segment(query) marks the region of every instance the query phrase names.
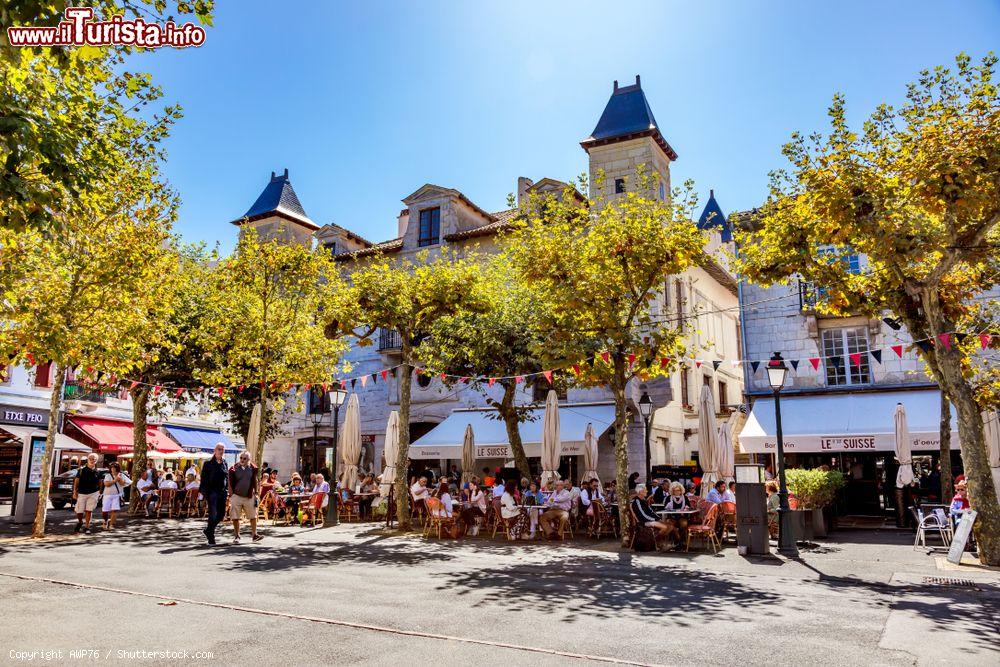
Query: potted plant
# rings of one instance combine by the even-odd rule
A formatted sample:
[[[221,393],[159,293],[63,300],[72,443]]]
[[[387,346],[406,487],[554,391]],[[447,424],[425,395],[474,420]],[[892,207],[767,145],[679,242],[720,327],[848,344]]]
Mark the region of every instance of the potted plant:
[[[843,473],[819,469],[788,469],[786,473],[786,480],[789,492],[797,498],[797,508],[793,511],[800,535],[805,539],[816,537],[825,537],[828,531],[824,517],[824,509],[835,501],[838,491],[845,483]]]

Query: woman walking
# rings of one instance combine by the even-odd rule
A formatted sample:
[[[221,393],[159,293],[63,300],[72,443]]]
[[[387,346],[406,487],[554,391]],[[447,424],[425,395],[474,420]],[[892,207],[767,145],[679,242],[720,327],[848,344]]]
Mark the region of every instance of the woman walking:
[[[105,530],[113,530],[117,514],[121,507],[121,497],[125,488],[130,482],[117,462],[112,462],[107,473],[105,474],[103,483],[104,487],[102,506],[102,513]]]

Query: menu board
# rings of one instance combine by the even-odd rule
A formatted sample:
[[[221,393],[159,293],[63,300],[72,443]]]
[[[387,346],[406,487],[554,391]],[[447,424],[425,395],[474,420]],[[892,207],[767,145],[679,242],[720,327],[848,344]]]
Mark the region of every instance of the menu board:
[[[42,481],[43,461],[46,444],[46,440],[45,436],[31,436],[30,458],[29,459],[27,490],[36,490],[40,489]]]
[[[974,510],[969,509],[964,511],[955,531],[952,543],[946,560],[957,565],[961,563],[962,555],[965,549],[978,513]]]

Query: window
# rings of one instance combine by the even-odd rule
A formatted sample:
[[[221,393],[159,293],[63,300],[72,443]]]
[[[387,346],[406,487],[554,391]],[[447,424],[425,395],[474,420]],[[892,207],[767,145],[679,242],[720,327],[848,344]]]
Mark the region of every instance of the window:
[[[331,257],[336,256],[337,252],[337,247],[336,242],[328,242],[324,244],[324,248],[328,251]]]
[[[48,388],[52,386],[51,369],[51,362],[40,363],[36,368],[34,384],[35,388]]]
[[[422,372],[416,376],[418,386],[422,389],[425,389],[429,387],[431,383],[431,378],[426,372]]]
[[[434,208],[421,211],[419,215],[419,229],[418,246],[422,247],[439,244],[440,228],[440,208]]]
[[[620,194],[625,193],[625,178],[616,178],[615,181],[615,193]]]
[[[719,411],[721,412],[729,405],[727,389],[727,383],[721,380],[717,381],[717,389],[719,404]]]
[[[869,384],[871,381],[868,354],[869,349],[867,332],[864,327],[827,329],[822,332],[823,352],[825,359],[828,386]],[[860,354],[860,365],[856,365],[849,357],[853,354]]]
[[[661,182],[659,185],[659,197],[661,201],[665,201],[665,187],[664,183]]]
[[[319,389],[311,388],[309,392],[309,414],[325,414],[329,413],[331,409],[330,400],[330,394]]]
[[[690,369],[686,366],[681,366],[681,398],[682,406],[686,408],[691,408],[690,397]]]
[[[567,400],[567,389],[564,383],[557,383],[554,388],[543,377],[534,382],[532,386],[533,392],[532,401],[536,403],[544,403],[547,397],[550,387],[555,389],[559,400]]]

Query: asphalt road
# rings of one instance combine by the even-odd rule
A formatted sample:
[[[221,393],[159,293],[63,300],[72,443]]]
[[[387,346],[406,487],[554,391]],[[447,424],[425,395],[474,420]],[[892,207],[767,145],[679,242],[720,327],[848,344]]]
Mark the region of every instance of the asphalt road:
[[[722,554],[620,554],[611,543],[582,540],[572,544],[518,544],[473,540],[458,543],[397,536],[359,525],[319,531],[270,527],[263,543],[208,548],[198,533],[201,523],[162,520],[90,537],[66,535],[66,526],[54,526],[54,536],[39,542],[0,536],[0,660],[13,663],[35,651],[63,651],[49,663],[70,664],[81,661],[71,650],[95,650],[98,662],[139,660],[248,665],[457,663],[496,664],[606,664],[613,660],[645,664],[933,664],[944,662],[1000,666],[1000,574],[978,570],[957,572],[939,569],[935,558],[911,549],[909,535],[886,532],[851,533],[804,552],[802,561],[743,559],[730,547]],[[925,576],[961,580],[947,585],[926,581]]]

